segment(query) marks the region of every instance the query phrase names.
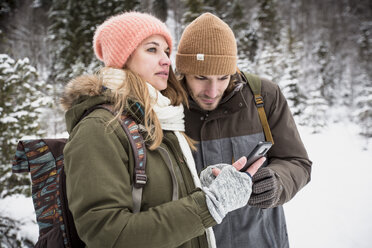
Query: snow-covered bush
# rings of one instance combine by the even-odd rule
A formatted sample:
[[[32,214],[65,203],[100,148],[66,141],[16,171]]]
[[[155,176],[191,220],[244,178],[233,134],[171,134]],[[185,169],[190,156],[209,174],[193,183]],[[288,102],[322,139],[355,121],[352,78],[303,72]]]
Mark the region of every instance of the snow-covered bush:
[[[15,193],[23,193],[30,194],[28,177],[12,175],[11,170],[11,165],[15,152],[18,140],[27,135],[39,136],[43,133],[39,129],[38,119],[40,114],[40,108],[45,105],[47,100],[44,96],[43,92],[47,91],[44,82],[38,81],[38,76],[35,68],[31,66],[27,58],[18,60],[14,60],[6,54],[0,54],[0,147],[0,197]]]

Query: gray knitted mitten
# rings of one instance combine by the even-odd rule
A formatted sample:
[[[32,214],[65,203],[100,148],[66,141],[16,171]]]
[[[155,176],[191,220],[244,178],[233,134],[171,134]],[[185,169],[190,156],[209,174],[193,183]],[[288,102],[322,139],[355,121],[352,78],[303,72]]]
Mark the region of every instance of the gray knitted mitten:
[[[261,208],[272,208],[277,206],[282,192],[283,188],[279,180],[279,176],[271,169],[266,167],[261,167],[257,172],[252,179],[253,183],[252,190],[252,194],[249,200],[249,205]]]
[[[207,186],[202,186],[202,190],[206,193],[206,200],[209,211],[218,224],[222,222],[222,220],[227,213],[244,206],[248,203],[248,200],[252,191],[252,181],[250,177],[245,173],[240,172],[236,170],[237,169],[230,165],[228,166],[223,166],[220,173],[214,180],[202,183],[205,185],[210,184]]]
[[[220,164],[211,165],[204,169],[200,174],[200,179],[202,187],[209,187],[209,186],[213,181],[213,180],[217,177],[213,175],[212,170],[213,168],[217,168],[221,170],[225,167],[227,166],[231,166],[232,165],[222,163]]]

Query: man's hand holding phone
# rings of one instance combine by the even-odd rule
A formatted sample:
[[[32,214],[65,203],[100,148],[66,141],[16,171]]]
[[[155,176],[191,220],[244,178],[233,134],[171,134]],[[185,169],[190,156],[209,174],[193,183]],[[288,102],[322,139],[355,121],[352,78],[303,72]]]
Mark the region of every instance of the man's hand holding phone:
[[[261,158],[265,156],[269,150],[271,148],[272,144],[271,142],[259,142],[256,146],[247,157],[247,161],[244,167],[239,170],[242,172],[246,172],[249,166],[250,166],[256,161]]]
[[[271,148],[272,144],[271,142],[259,142],[257,145],[251,152],[247,157],[243,156],[232,165],[236,168],[236,169],[242,172],[248,173],[249,176],[252,177],[262,165],[266,159],[265,157],[264,157],[269,150]],[[215,167],[212,171],[214,176],[216,176],[220,173],[220,169],[216,168]],[[249,168],[252,167],[252,169]]]
[[[249,168],[242,172],[245,172],[249,174],[251,178],[252,177],[262,165],[266,159],[265,157],[261,157],[261,158],[254,162]],[[244,156],[242,157],[234,163],[232,164],[239,172],[245,166],[247,162],[247,158]],[[213,168],[212,171],[213,175],[217,177],[220,172],[220,169],[216,168]]]

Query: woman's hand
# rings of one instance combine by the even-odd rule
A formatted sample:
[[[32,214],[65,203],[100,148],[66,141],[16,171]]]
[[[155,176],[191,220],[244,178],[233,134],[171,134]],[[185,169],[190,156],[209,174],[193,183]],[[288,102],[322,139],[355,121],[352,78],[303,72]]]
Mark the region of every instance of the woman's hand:
[[[261,158],[255,162],[244,172],[239,171],[245,164],[247,160],[247,157],[242,157],[232,165],[226,164],[218,164],[210,166],[203,170],[200,176],[202,189],[206,196],[206,200],[209,212],[216,221],[217,223],[221,223],[226,214],[237,209],[247,205],[249,199],[252,191],[252,177],[264,162],[266,158]]]

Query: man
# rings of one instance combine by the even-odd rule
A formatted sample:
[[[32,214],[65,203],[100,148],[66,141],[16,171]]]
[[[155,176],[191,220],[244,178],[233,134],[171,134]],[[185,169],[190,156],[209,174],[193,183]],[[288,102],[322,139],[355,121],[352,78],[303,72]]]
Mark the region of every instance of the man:
[[[176,58],[176,68],[181,77],[181,81],[189,93],[190,107],[185,110],[186,132],[189,136],[197,141],[197,150],[194,154],[196,165],[199,172],[205,167],[211,164],[222,163],[230,164],[236,159],[249,154],[259,141],[265,141],[265,136],[256,105],[253,94],[243,74],[237,73],[237,49],[234,34],[227,24],[217,17],[209,13],[205,13],[196,19],[185,28],[180,41]],[[274,143],[268,154],[268,160],[253,178],[253,192],[247,206],[231,212],[223,219],[222,223],[214,227],[217,244],[218,248],[261,247],[289,247],[285,218],[282,205],[292,199],[296,193],[310,181],[311,163],[300,137],[285,98],[277,85],[265,79],[261,79],[261,93],[264,103],[264,108],[271,131]]]

